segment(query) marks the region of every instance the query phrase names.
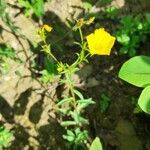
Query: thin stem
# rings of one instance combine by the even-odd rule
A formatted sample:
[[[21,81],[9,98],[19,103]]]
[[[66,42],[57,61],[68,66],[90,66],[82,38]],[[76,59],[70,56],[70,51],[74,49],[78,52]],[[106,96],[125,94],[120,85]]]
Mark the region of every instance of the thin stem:
[[[73,100],[72,104],[75,109],[76,109],[76,103],[74,89],[74,85],[73,87],[71,79],[71,75],[68,71],[65,73],[66,81],[67,81],[66,84],[67,82],[69,86],[68,87],[71,93],[71,95],[73,99]]]
[[[51,53],[50,47],[47,45],[46,40],[43,39],[44,44],[45,46],[45,50],[47,51],[45,51],[48,55],[49,53],[49,57],[50,55],[57,63],[58,61],[55,56]]]
[[[83,46],[83,36],[81,28],[79,26],[79,32],[82,44]]]

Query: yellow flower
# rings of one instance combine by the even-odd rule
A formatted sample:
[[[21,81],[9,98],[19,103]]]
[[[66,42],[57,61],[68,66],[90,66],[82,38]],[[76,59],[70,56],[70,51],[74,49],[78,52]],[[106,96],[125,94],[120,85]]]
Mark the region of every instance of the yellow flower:
[[[96,29],[94,33],[92,33],[86,37],[89,49],[89,51],[92,55],[96,54],[101,55],[110,55],[111,49],[113,46],[115,41],[115,37],[111,36],[109,33],[104,30],[104,28],[99,28],[101,29]]]
[[[52,29],[54,29],[50,26],[45,24],[44,26],[43,24],[42,31],[46,30],[47,32],[51,32]]]

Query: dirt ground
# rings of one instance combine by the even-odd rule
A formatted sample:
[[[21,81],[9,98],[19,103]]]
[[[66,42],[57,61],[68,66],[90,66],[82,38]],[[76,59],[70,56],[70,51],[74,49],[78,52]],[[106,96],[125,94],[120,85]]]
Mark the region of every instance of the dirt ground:
[[[15,62],[10,62],[11,69],[8,74],[0,77],[0,121],[14,133],[14,140],[8,150],[65,150],[64,140],[61,136],[64,130],[58,123],[59,119],[55,113],[54,109],[57,96],[57,90],[59,90],[57,83],[50,85],[42,85],[37,78],[33,77],[33,72],[31,72],[28,58],[37,56],[30,50],[30,46],[28,41],[37,42],[38,40],[35,29],[39,27],[39,23],[31,19],[27,19],[23,14],[20,14],[15,17],[19,10],[12,8],[11,4],[8,10],[10,15],[15,22],[15,25],[19,27],[22,34],[26,36],[27,40],[19,38],[22,44],[21,46],[14,35],[7,31],[7,27],[0,21],[3,31],[0,39],[0,43],[8,42],[18,51],[18,55],[25,63],[19,64]],[[88,128],[91,138],[98,136],[101,138],[104,146],[104,150],[150,150],[150,117],[144,113],[134,114],[134,107],[141,90],[124,82],[118,78],[118,72],[122,64],[127,58],[127,56],[120,56],[118,53],[118,48],[117,44],[113,48],[111,56],[94,56],[89,59],[90,64],[83,64],[80,71],[75,74],[74,77],[81,86],[77,87],[88,97],[92,97],[96,104],[95,106],[89,108],[86,113],[87,117],[89,118],[90,124]],[[67,25],[66,18],[71,19],[76,19],[84,14],[82,7],[82,0],[53,0],[45,4],[46,15],[42,18],[44,23],[52,24],[53,26],[60,25],[65,28],[63,32],[69,32],[69,28]],[[148,12],[150,7],[149,1],[135,0],[128,0],[125,2],[122,0],[114,0],[113,4],[122,9],[122,13],[135,13]],[[66,51],[66,55],[61,57],[63,61],[67,60],[72,61],[72,46],[73,38],[68,38],[66,41],[65,37],[61,42],[65,45]],[[112,99],[106,112],[101,113],[100,108],[100,98],[103,93]],[[150,54],[149,49],[150,43],[148,40],[145,45],[140,48],[141,50],[144,46],[144,51],[140,51],[140,54]],[[60,41],[59,34],[54,37],[54,41]],[[92,11],[100,11],[96,8],[99,6],[94,6]],[[15,1],[7,0],[8,3],[15,4]],[[16,74],[17,70],[21,73],[21,77]],[[103,22],[106,26],[109,26],[109,22]],[[91,30],[100,23],[96,22],[96,26],[89,28]]]

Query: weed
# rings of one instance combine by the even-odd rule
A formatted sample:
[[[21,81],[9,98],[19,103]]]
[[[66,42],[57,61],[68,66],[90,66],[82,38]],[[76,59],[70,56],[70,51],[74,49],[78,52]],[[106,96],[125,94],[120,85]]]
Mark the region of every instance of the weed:
[[[0,129],[0,149],[6,148],[9,147],[10,143],[11,142],[13,138],[13,134],[7,129],[6,128],[1,126]]]

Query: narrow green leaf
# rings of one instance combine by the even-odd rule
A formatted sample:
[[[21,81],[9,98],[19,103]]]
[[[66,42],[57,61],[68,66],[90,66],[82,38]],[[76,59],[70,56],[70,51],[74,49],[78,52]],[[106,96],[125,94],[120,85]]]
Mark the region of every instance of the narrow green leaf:
[[[100,140],[97,136],[92,143],[90,149],[91,150],[103,150],[102,147],[102,145]]]
[[[79,120],[80,124],[89,124],[88,120],[80,116],[79,115]]]
[[[68,141],[70,142],[74,141],[74,137],[73,136],[63,135],[63,138]]]
[[[68,103],[72,101],[72,98],[65,98],[56,104],[58,105],[57,106],[63,105],[64,103]]]
[[[76,123],[77,124],[79,124],[79,115],[77,111],[75,111],[71,114],[72,116],[72,117]]]
[[[73,136],[75,136],[73,132],[71,130],[67,130],[67,135],[75,137]]]
[[[142,110],[145,112],[150,114],[150,86],[149,86],[145,88],[142,92],[139,98],[138,103]]]
[[[81,99],[84,99],[83,95],[82,94],[82,93],[77,90],[73,89],[75,90],[73,90],[76,95]]]
[[[77,101],[78,105],[77,106],[77,110],[78,112],[83,111],[81,110],[87,107],[87,106],[91,104],[96,104],[94,103],[96,102],[92,101],[91,97],[90,99],[81,100]]]
[[[85,103],[94,104],[96,103],[90,98],[89,99],[85,99],[79,100],[76,102],[79,104]]]
[[[62,109],[61,108],[57,109],[58,111],[65,115],[67,115],[69,110],[67,109],[62,108],[64,109]]]
[[[87,139],[88,135],[87,131],[86,130],[84,131],[79,131],[81,132],[76,135],[77,136],[76,139],[76,143],[79,143]]]
[[[62,123],[61,121],[61,126],[68,127],[66,126],[76,125],[76,122],[74,121],[63,121]]]
[[[135,57],[134,57],[125,62],[121,68],[121,69],[119,73],[119,77],[124,80],[136,86],[141,87],[145,87],[149,85],[150,85],[150,57],[146,56],[137,56]]]

